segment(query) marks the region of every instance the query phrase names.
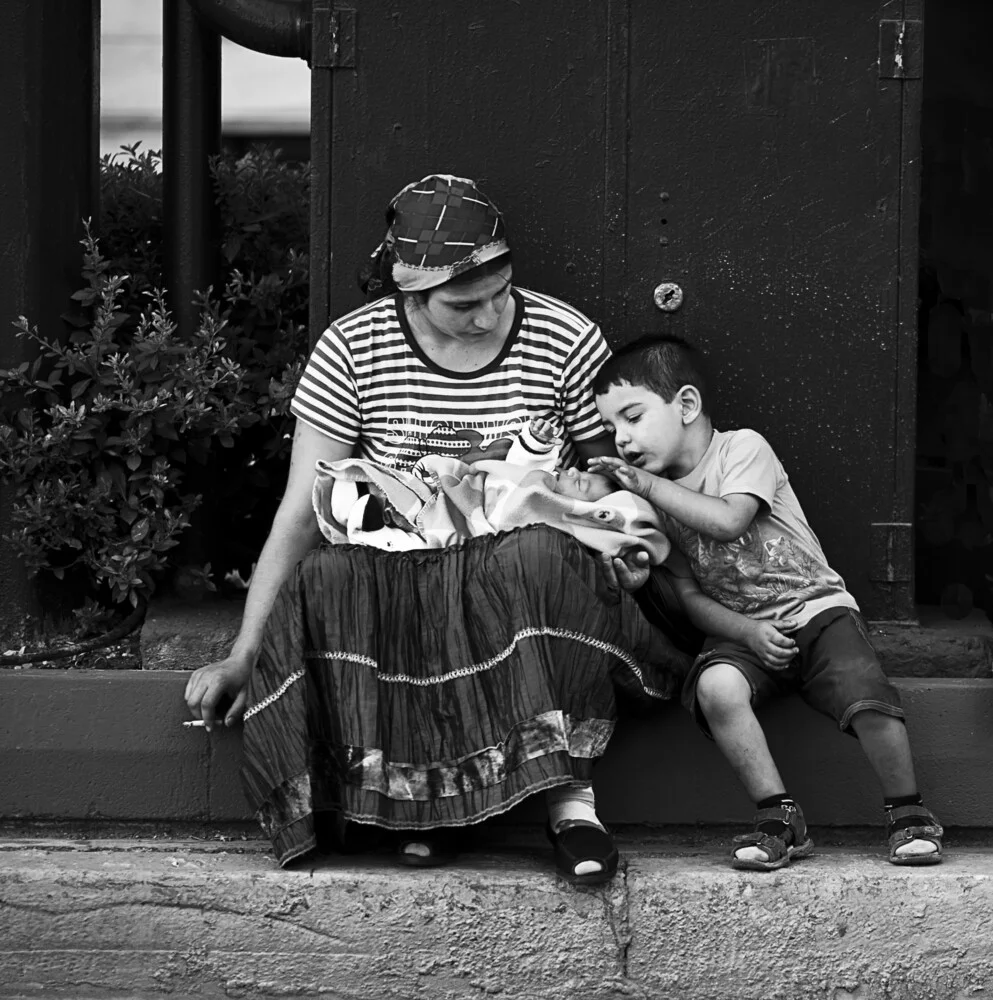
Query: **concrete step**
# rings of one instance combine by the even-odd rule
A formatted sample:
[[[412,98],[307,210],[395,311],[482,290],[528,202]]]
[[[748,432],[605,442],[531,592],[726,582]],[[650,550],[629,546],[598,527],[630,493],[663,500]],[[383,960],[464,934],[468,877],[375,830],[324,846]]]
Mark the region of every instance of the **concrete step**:
[[[188,674],[176,671],[26,671],[0,671],[0,819],[31,819],[226,823],[252,820],[240,785],[241,728],[206,731],[182,726],[189,716],[182,697]],[[749,820],[754,809],[724,759],[678,704],[669,702],[647,718],[624,719],[594,775],[600,814],[610,824],[739,823]],[[993,763],[993,679],[924,679],[896,678],[908,719],[920,786],[929,804],[947,826],[993,827],[993,797],[976,792],[987,787]],[[883,822],[878,784],[856,741],[793,696],[771,705],[760,714],[788,788],[797,796],[810,823],[836,826],[875,825]],[[542,796],[534,796],[507,817],[516,823],[541,820]]]
[[[487,997],[584,1000],[631,997],[659,1000],[967,1000],[993,991],[993,848],[952,845],[944,865],[916,870],[888,865],[879,842],[830,847],[780,873],[736,873],[726,865],[726,841],[712,837],[647,839],[622,836],[623,866],[608,887],[575,889],[554,875],[549,848],[531,835],[486,846],[446,869],[418,870],[397,867],[385,856],[322,859],[294,870],[280,871],[261,843],[143,840],[9,839],[0,843],[0,997],[147,1000],[164,997],[213,998],[324,997],[336,1000],[466,1000]]]

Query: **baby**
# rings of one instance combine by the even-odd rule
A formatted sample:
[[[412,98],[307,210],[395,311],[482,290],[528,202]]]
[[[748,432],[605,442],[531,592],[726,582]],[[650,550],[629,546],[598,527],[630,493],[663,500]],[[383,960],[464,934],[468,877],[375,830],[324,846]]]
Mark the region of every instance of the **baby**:
[[[621,491],[621,486],[604,474],[580,471],[574,467],[558,468],[562,441],[556,437],[552,423],[542,418],[533,418],[529,426],[523,429],[510,447],[505,462],[512,464],[543,471],[546,477],[544,481],[550,491],[562,496],[585,501],[596,501]],[[484,462],[476,462],[473,467],[478,468]]]
[[[545,524],[570,533],[595,550],[616,556],[632,547],[645,549],[652,564],[660,564],[669,554],[669,543],[661,529],[661,520],[650,505],[603,474],[558,468],[561,446],[549,421],[535,418],[515,439],[504,460],[481,460],[468,465],[454,458],[432,455],[421,458],[409,473],[390,469],[356,458],[333,463],[318,462],[313,504],[322,533],[332,542],[354,542],[397,551],[445,547],[461,540],[535,524]],[[367,492],[362,496],[357,485],[365,483]]]

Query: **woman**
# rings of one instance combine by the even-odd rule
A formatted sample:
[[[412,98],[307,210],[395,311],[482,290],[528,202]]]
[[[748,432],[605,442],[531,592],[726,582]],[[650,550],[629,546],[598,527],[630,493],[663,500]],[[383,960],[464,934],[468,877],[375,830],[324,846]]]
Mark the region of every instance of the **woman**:
[[[456,832],[508,809],[531,794],[545,791],[558,869],[573,882],[596,883],[613,876],[618,854],[595,812],[589,770],[613,731],[616,686],[644,700],[672,695],[688,661],[642,619],[632,599],[617,587],[643,581],[646,562],[635,557],[603,566],[575,540],[545,527],[530,527],[441,550],[395,553],[354,545],[316,547],[320,538],[311,498],[316,464],[357,456],[407,470],[424,454],[503,458],[513,437],[534,417],[545,417],[566,440],[565,462],[611,453],[588,384],[609,351],[597,325],[561,301],[511,286],[512,264],[501,214],[470,180],[434,174],[399,191],[387,211],[388,232],[375,254],[367,285],[382,297],[332,324],[314,350],[292,405],[297,422],[287,489],[251,581],[241,630],[229,658],[194,672],[185,693],[192,713],[212,725],[220,698],[234,698],[223,722],[245,718],[245,788],[282,865],[316,847],[315,818],[332,817],[340,838],[347,822],[401,831],[398,860],[409,865],[441,864],[454,854]]]

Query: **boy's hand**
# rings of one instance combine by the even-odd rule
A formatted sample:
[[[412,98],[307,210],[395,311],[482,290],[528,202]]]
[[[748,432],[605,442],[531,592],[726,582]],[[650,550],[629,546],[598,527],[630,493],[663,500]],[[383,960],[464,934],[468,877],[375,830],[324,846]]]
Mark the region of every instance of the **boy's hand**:
[[[546,444],[553,443],[556,439],[554,425],[548,420],[538,417],[534,417],[530,423],[530,433],[539,441]]]
[[[654,474],[642,471],[626,463],[622,459],[610,456],[599,456],[587,461],[588,471],[606,475],[615,480],[621,487],[646,499],[650,497],[653,480],[658,478]]]
[[[796,642],[787,633],[796,629],[797,625],[793,619],[772,621],[766,620],[752,621],[744,642],[761,660],[770,669],[778,670],[785,669],[797,653]]]

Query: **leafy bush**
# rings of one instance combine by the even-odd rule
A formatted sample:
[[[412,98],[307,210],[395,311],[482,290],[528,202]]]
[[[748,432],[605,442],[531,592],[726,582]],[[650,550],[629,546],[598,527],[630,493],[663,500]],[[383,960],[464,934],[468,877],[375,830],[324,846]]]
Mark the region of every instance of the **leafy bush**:
[[[306,172],[262,149],[236,161],[220,159],[212,165],[223,227],[223,292],[203,298],[200,326],[188,341],[179,339],[161,291],[161,182],[157,154],[132,150],[102,162],[102,239],[84,238],[84,287],[73,296],[75,309],[65,317],[74,329],[68,338],[36,331],[23,316],[17,321],[18,335],[34,342],[39,352],[34,361],[0,373],[0,477],[14,484],[13,530],[7,537],[32,573],[49,571],[59,578],[83,568],[94,593],[113,602],[137,602],[172,565],[179,538],[207,494],[208,520],[201,534],[209,544],[207,565],[183,567],[184,574],[211,586],[233,569],[247,575],[266,534],[285,474],[290,442],[288,407],[305,352],[308,281]]]

